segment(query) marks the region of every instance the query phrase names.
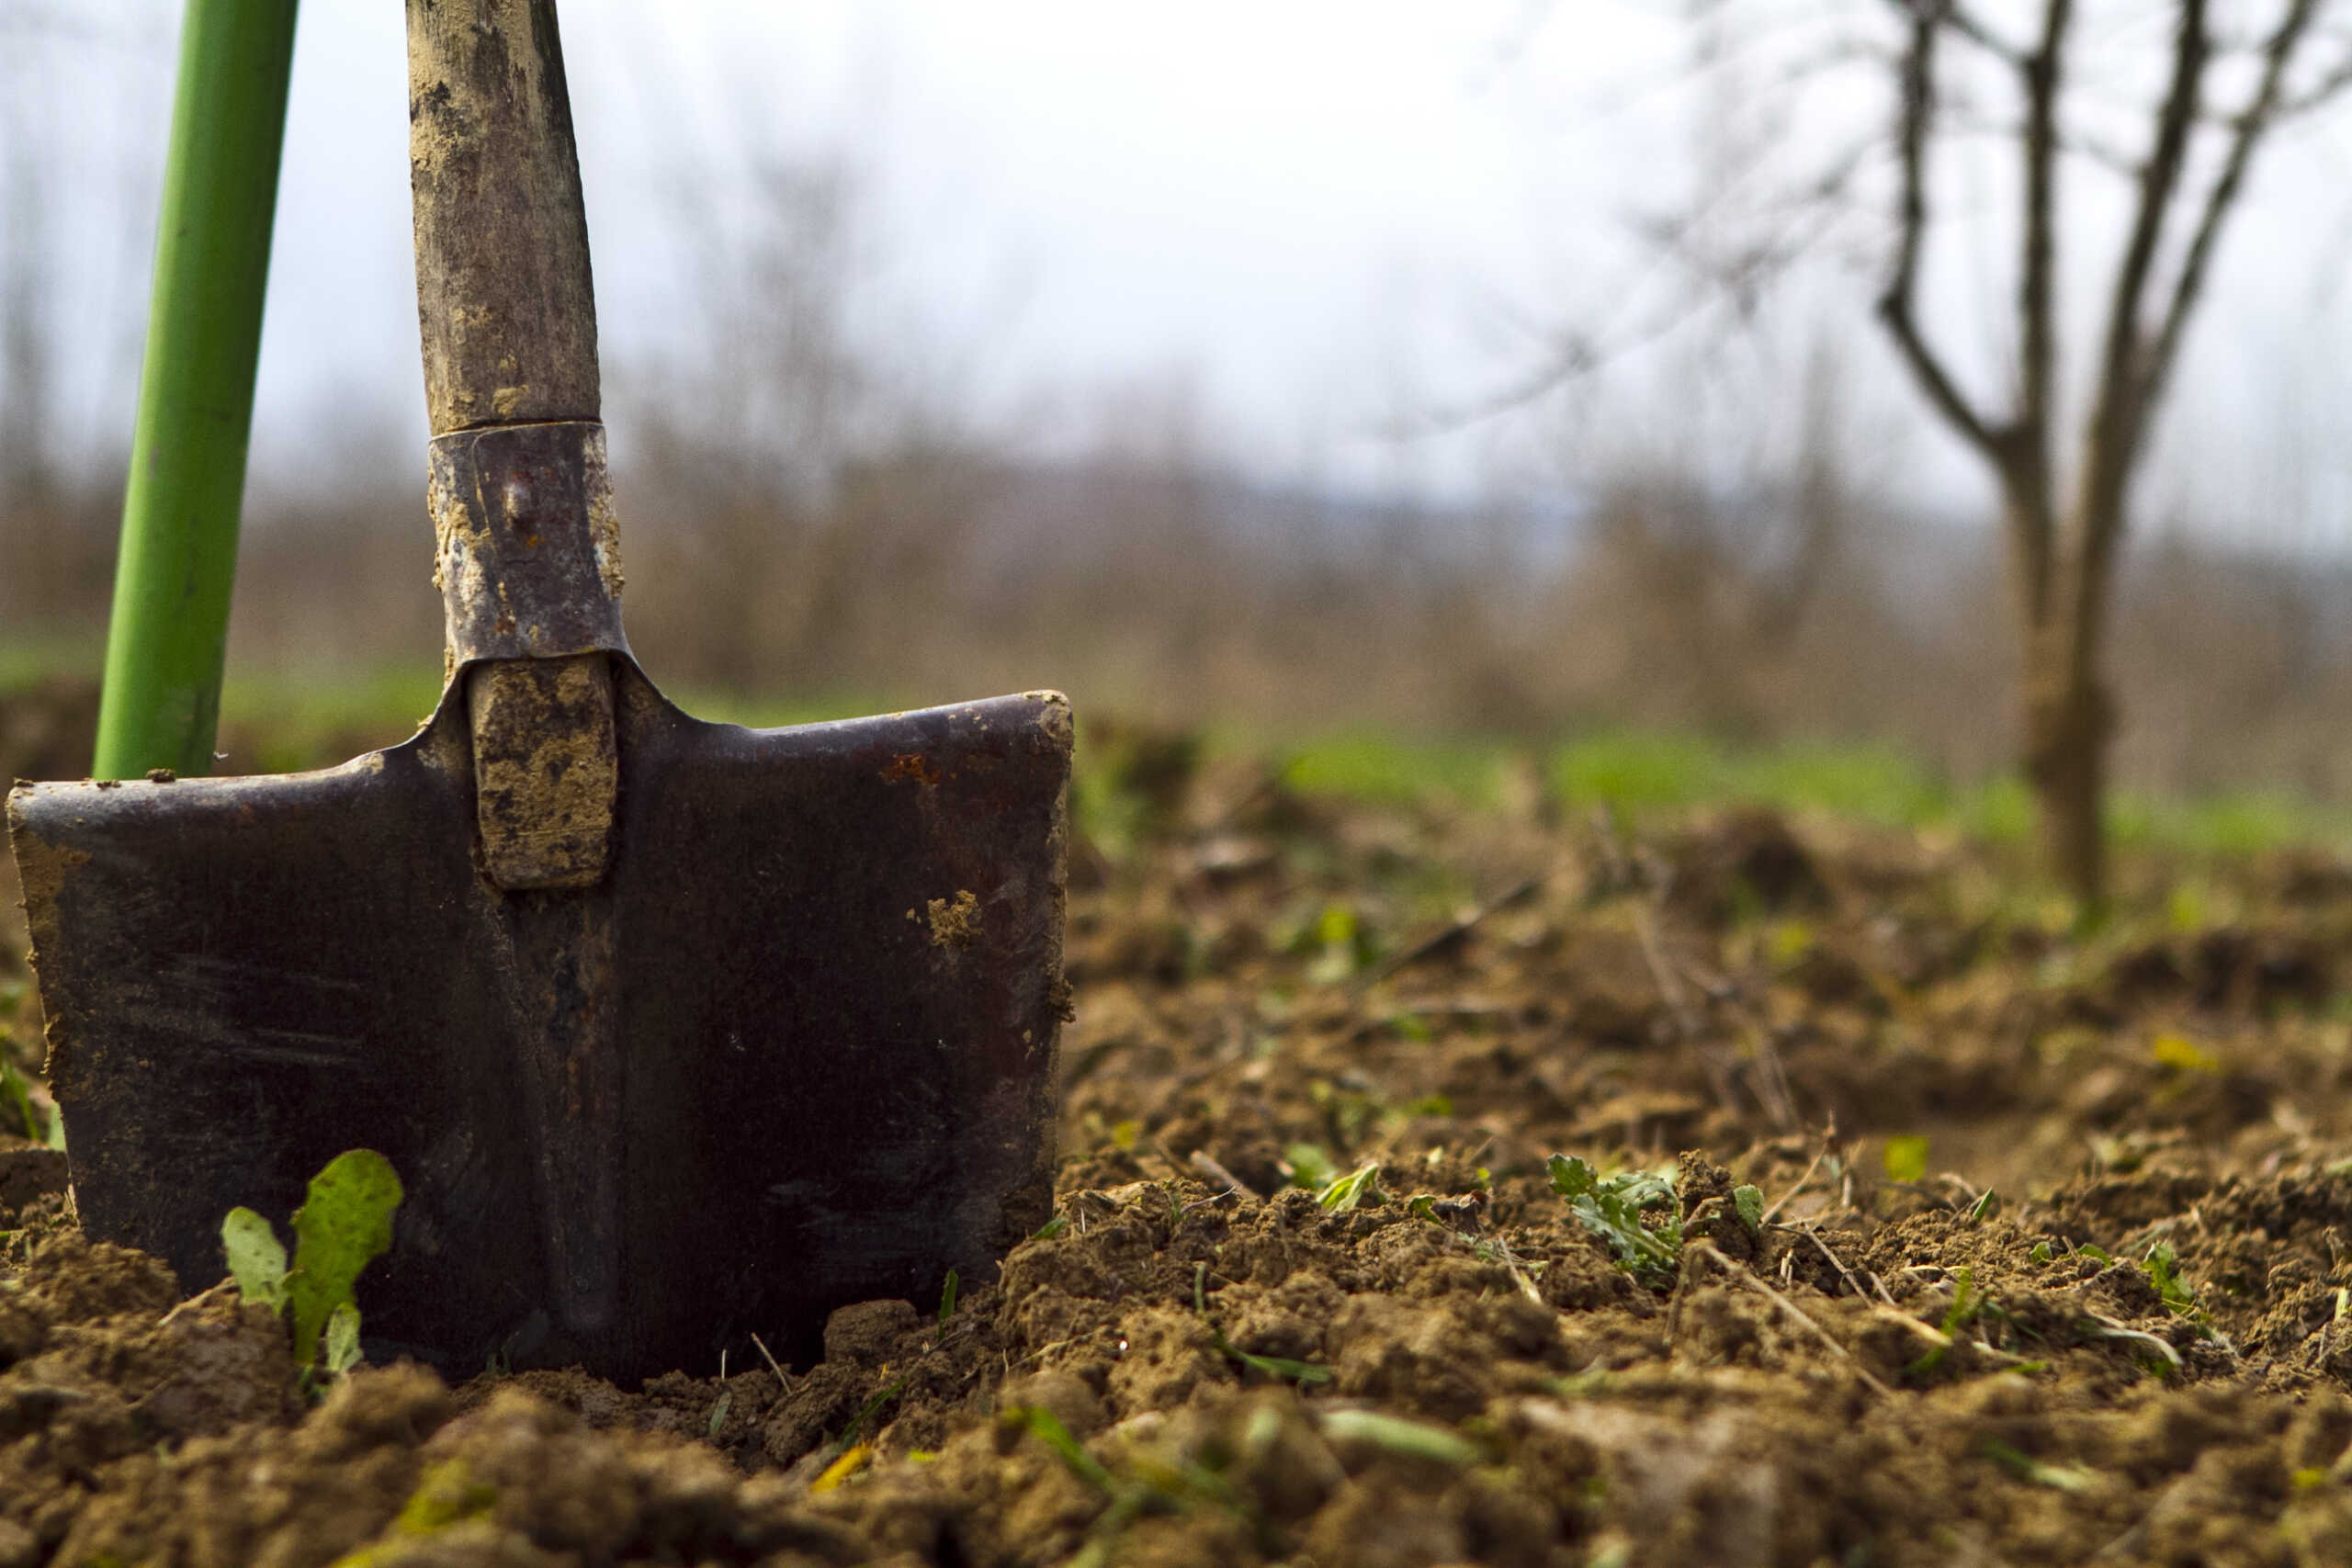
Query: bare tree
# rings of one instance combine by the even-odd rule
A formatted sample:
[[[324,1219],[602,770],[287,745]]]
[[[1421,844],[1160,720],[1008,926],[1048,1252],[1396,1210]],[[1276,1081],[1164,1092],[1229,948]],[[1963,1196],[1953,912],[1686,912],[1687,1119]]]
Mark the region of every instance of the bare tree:
[[[1692,62],[1706,86],[1695,191],[1639,227],[1696,290],[1613,332],[1573,333],[1554,345],[1546,366],[1497,401],[1506,407],[1550,390],[1712,312],[1750,321],[1764,294],[1812,255],[1853,256],[1854,216],[1869,209],[1879,219],[1859,248],[1882,326],[1921,398],[1996,480],[2021,670],[2021,762],[2037,800],[2047,867],[2090,910],[2108,884],[2102,811],[2117,711],[2102,657],[2132,492],[2187,335],[2256,161],[2284,129],[2352,90],[2352,38],[2336,0],[1689,0]],[[1954,232],[2002,234],[2012,293],[1994,333],[2008,369],[1998,390],[1973,389],[1953,338],[1922,284],[1929,252]],[[2072,325],[2060,281],[2107,238],[2103,208],[2075,198],[2082,179],[2110,181],[2123,210],[2089,308],[2092,327],[2082,366],[2061,365]],[[1852,136],[1805,119],[1804,101],[1838,99],[1831,77],[1874,78],[1892,112]],[[1987,146],[2014,164],[2014,222],[1986,224],[1978,184],[1952,177]]]
[[[2074,0],[2037,0],[2033,38],[2013,41],[1959,0],[1890,0],[1903,26],[1887,62],[1896,85],[1894,233],[1877,311],[1917,385],[1940,419],[1979,456],[1998,482],[2024,674],[2024,767],[2038,801],[2049,867],[2087,908],[2102,900],[2108,880],[2101,815],[2116,710],[2101,657],[2133,479],[2221,242],[2257,155],[2282,123],[2327,101],[2352,81],[2352,54],[2321,25],[2326,0],[2285,0],[2259,31],[2224,36],[2207,0],[2166,0],[2162,83],[2143,109],[2138,151],[2120,157],[2099,143],[2094,124],[2115,117],[2108,102],[2085,108],[2070,94],[2077,61],[2087,52]],[[1967,392],[1922,319],[1920,275],[1939,193],[1932,176],[1938,148],[1953,137],[1984,133],[1985,120],[1954,104],[1948,56],[1963,51],[2007,79],[2017,110],[2014,122],[1996,122],[2019,162],[2013,331],[2015,381],[1997,400]],[[2129,211],[2098,303],[2099,327],[2065,473],[2058,274],[2062,243],[2080,238],[2060,201],[2062,177],[2078,161],[2124,175]]]

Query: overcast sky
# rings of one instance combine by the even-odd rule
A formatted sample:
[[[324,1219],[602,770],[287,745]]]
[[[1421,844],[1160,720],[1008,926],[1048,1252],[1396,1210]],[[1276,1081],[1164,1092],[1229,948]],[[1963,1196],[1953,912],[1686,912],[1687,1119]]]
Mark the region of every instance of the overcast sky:
[[[698,302],[678,193],[720,209],[750,198],[741,173],[755,155],[842,156],[859,171],[871,203],[872,321],[892,344],[950,363],[974,414],[1045,450],[1083,444],[1107,389],[1152,381],[1189,386],[1218,448],[1269,479],[1475,490],[1500,445],[1524,455],[1594,412],[1594,401],[1401,445],[1381,433],[1398,418],[1464,406],[1512,383],[1541,357],[1534,327],[1603,321],[1636,289],[1625,220],[1682,188],[1696,142],[1681,72],[1687,43],[1664,0],[1200,0],[1182,7],[1052,0],[565,0],[562,8],[612,390],[678,342]],[[423,434],[408,228],[401,6],[312,0],[301,17],[255,436],[256,470],[281,484],[330,472],[358,434]],[[160,0],[79,0],[74,26],[45,34],[40,99],[80,174],[56,205],[73,261],[62,307],[74,321],[74,417],[99,433],[126,421],[177,8]],[[2341,448],[2343,302],[2310,257],[2344,245],[2343,159],[2308,136],[2268,182],[2227,255],[2182,401],[2208,475],[2251,463],[2286,422],[2303,448]],[[1955,507],[1973,498],[1969,468],[1918,419],[1866,329],[1853,333],[1857,394],[1896,490]],[[1958,254],[1936,276],[1936,313],[1962,363],[1989,381],[2000,366],[1984,322],[2007,285]],[[1701,418],[1655,385],[1611,395],[1690,442],[1785,400],[1786,364],[1731,380],[1733,407]],[[1996,177],[1962,186],[1962,203],[1997,204]]]
[[[840,155],[865,173],[882,294],[920,331],[951,340],[978,363],[977,393],[1002,409],[1135,378],[1190,378],[1222,439],[1272,472],[1325,466],[1360,479],[1397,460],[1373,429],[1440,382],[1470,392],[1510,373],[1460,340],[1487,292],[1542,305],[1548,270],[1576,262],[1557,127],[1563,79],[1638,55],[1641,31],[1624,11],[1559,62],[1540,32],[1531,47],[1519,0],[1301,0],[1164,6],[903,0],[662,5],[565,0],[563,17],[611,373],[619,377],[692,309],[694,282],[661,193],[682,177],[707,179],[725,200],[746,157],[761,151]],[[265,370],[266,424],[325,406],[346,376],[381,386],[392,364],[415,403],[400,8],[313,4],[302,18]]]

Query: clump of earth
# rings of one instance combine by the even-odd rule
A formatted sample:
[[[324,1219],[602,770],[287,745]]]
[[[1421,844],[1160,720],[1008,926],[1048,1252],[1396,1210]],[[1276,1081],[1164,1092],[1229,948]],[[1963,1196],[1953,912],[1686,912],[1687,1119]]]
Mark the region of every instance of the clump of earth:
[[[848,1564],[1769,1565],[2345,1564],[2352,1553],[2352,868],[2324,856],[2132,858],[2115,918],[2086,932],[1986,846],[1738,811],[1626,828],[1520,808],[1381,807],[1297,798],[1262,770],[1182,752],[1145,798],[1095,812],[1074,856],[1062,1152],[1055,1219],[942,1314],[891,1301],[842,1308],[811,1361],[684,1368],[629,1390],[566,1371],[486,1374],[455,1387],[417,1366],[363,1367],[319,1390],[297,1373],[282,1323],[222,1285],[79,1235],[55,1153],[0,1134],[0,1566]],[[35,1069],[33,1003],[19,986],[0,1010],[17,1066]],[[0,983],[24,978],[22,948],[0,942]]]

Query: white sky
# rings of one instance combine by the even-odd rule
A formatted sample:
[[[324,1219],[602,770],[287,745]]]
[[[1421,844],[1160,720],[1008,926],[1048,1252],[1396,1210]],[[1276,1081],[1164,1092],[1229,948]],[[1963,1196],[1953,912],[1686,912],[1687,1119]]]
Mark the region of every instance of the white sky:
[[[1605,321],[1634,288],[1623,219],[1682,188],[1695,140],[1674,89],[1683,44],[1669,0],[1195,0],[1184,7],[1062,0],[563,0],[563,15],[613,392],[695,313],[695,271],[676,227],[680,177],[740,202],[744,160],[758,149],[839,152],[868,174],[882,321],[896,344],[956,361],[983,417],[1046,450],[1084,440],[1102,388],[1171,377],[1192,386],[1220,448],[1268,479],[1472,490],[1501,444],[1527,445],[1613,398],[1660,440],[1702,442],[1783,404],[1791,358],[1751,357],[1702,420],[1670,379],[1635,370],[1555,413],[1400,446],[1377,433],[1392,418],[1473,401],[1523,374],[1534,346],[1511,318]],[[301,18],[255,434],[256,474],[282,485],[329,475],[362,432],[423,434],[408,232],[401,6],[313,0]],[[2345,240],[2341,160],[2310,137],[2273,170],[2228,254],[2175,423],[2199,438],[2187,479],[2242,494],[2282,422],[2301,422],[2299,451],[2343,451],[2352,421],[2333,374],[2345,336],[2343,300],[2315,290],[2309,257]],[[74,218],[71,308],[79,324],[76,406],[98,431],[124,421],[173,50],[164,0],[83,0],[88,15],[130,17],[82,38],[44,38],[46,92],[102,198]],[[1867,329],[1854,333],[1858,394],[1896,491],[1947,504],[1973,499],[1973,475],[1919,418]],[[1984,316],[2001,310],[2006,282],[1956,248],[1935,269],[1930,305],[1959,361],[1990,385],[1997,368]],[[1951,187],[1962,209],[1998,209],[2002,175],[1972,164]],[[1817,288],[1858,321],[1865,288]]]
[[[1171,374],[1192,377],[1225,437],[1270,472],[1328,466],[1360,476],[1393,459],[1366,431],[1424,392],[1426,338],[1453,336],[1481,289],[1532,291],[1558,245],[1556,147],[1543,123],[1558,107],[1529,93],[1529,62],[1502,65],[1522,8],[1511,0],[1216,2],[1179,7],[942,0],[798,0],[777,5],[568,0],[562,10],[610,369],[616,378],[692,304],[693,276],[663,226],[659,188],[682,167],[723,179],[752,146],[837,151],[870,171],[886,290],[988,367],[979,391],[1008,408],[1075,387]],[[260,460],[277,463],[288,418],[324,417],[355,379],[416,402],[399,7],[312,5],[302,18],[264,371]],[[1467,392],[1509,368],[1464,361],[1457,345],[1449,370]]]

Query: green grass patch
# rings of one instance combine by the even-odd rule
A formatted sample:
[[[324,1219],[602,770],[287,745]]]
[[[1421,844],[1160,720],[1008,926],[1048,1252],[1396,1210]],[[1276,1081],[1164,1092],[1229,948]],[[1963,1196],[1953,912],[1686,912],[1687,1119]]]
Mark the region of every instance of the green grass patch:
[[[17,637],[0,644],[0,694],[24,689],[55,677],[96,680],[103,665],[104,645],[99,636]]]
[[[1685,731],[1603,730],[1579,735],[1550,749],[1544,780],[1555,801],[1574,813],[1603,808],[1636,822],[1701,808],[1755,806],[1905,829],[1945,830],[1993,844],[2030,842],[2036,821],[2031,794],[2013,773],[1964,783],[1895,746],[1881,742],[1796,742],[1772,747],[1741,747]],[[1498,804],[1505,768],[1527,748],[1500,739],[1423,739],[1351,732],[1290,746],[1279,752],[1284,784],[1298,791],[1374,804],[1410,805],[1441,796],[1476,809]],[[2255,789],[2188,800],[2120,793],[2109,805],[2109,829],[2116,845],[2232,857],[2301,843],[2352,845],[2352,808],[2313,803],[2277,790]]]
[[[1285,749],[1280,769],[1283,784],[1300,794],[1330,795],[1385,805],[1410,806],[1438,795],[1472,808],[1490,808],[1499,800],[1501,770],[1510,751],[1504,743],[1487,741],[1410,739],[1354,732],[1317,739]]]
[[[1949,825],[1991,838],[2021,833],[2030,821],[2030,800],[2006,781],[1973,788],[1956,788],[1937,771],[1899,749],[1877,743],[1834,744],[1809,742],[1758,749],[1734,748],[1698,735],[1610,731],[1580,737],[1560,746],[1552,756],[1549,784],[1563,805],[1577,808],[1600,807],[1633,817],[1713,805],[1749,804],[1822,813],[1892,826]]]

